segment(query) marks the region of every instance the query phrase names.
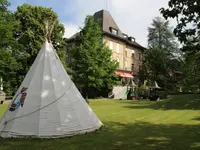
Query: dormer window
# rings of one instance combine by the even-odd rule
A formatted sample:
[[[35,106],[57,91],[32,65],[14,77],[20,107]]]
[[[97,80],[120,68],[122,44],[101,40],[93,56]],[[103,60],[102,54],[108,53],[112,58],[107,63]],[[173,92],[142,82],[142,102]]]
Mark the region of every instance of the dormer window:
[[[129,37],[129,41],[134,42],[135,42],[135,38],[131,37]]]
[[[123,36],[126,40],[128,37],[128,35],[124,34],[123,33]]]
[[[111,33],[115,35],[119,34],[118,33],[118,30],[117,30],[113,28],[111,28]]]
[[[135,38],[131,38],[131,42],[135,42]]]

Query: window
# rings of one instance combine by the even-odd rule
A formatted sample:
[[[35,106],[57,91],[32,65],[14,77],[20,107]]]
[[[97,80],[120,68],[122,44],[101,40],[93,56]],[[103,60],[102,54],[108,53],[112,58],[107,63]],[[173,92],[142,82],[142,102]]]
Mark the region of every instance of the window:
[[[134,64],[132,64],[132,71],[134,71]]]
[[[110,41],[109,47],[112,51],[113,49],[113,43],[114,42]]]
[[[132,54],[132,58],[134,61],[135,57],[134,53],[132,53]]]
[[[139,60],[141,60],[141,53],[139,53]]]
[[[135,57],[135,50],[132,50],[132,58],[134,61]]]
[[[128,55],[127,51],[125,51],[125,57],[129,56]]]
[[[119,53],[120,53],[120,47],[119,43],[116,43],[116,52]]]
[[[135,42],[135,38],[131,38],[131,41],[134,42]]]
[[[123,37],[127,39],[128,37],[128,35],[124,34],[123,33]]]
[[[128,62],[126,60],[125,62],[125,68],[129,67],[128,66]]]
[[[112,34],[117,35],[118,34],[118,30],[114,29],[113,27],[111,30]]]

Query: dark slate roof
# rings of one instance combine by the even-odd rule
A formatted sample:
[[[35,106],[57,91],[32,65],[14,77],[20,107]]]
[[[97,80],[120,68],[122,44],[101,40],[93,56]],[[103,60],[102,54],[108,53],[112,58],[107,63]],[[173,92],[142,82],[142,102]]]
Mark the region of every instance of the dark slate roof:
[[[117,25],[116,23],[108,11],[104,10],[103,10],[96,12],[94,15],[94,19],[95,21],[99,21],[100,22],[100,26],[104,32],[112,33],[111,32],[111,27],[117,30],[118,30],[118,36],[123,37],[123,35],[120,29]]]
[[[103,34],[121,41],[124,42],[129,45],[132,46],[140,48],[141,50],[145,50],[146,48],[142,46],[135,41],[135,42],[130,41],[129,39],[133,37],[124,38],[122,31],[120,29],[116,23],[113,18],[108,11],[104,10],[103,10],[96,12],[94,15],[94,20],[99,23],[100,26],[103,32]],[[112,28],[117,29],[118,33],[117,35],[112,34],[111,29]],[[68,39],[67,40],[68,42],[72,40],[76,37],[78,33],[75,34],[71,37]],[[126,33],[125,35],[127,35]]]
[[[123,34],[124,34],[120,29],[116,23],[113,18],[107,10],[102,10],[97,12],[94,15],[94,20],[99,22],[101,28],[104,33],[105,34],[109,36],[117,39],[127,43],[128,45],[135,46],[142,49],[147,49],[145,48],[136,42],[133,42],[128,39],[133,37],[125,38],[124,38]],[[111,29],[112,28],[113,28],[117,30],[118,30],[118,34],[116,35],[112,34]],[[127,35],[126,33],[125,35]]]

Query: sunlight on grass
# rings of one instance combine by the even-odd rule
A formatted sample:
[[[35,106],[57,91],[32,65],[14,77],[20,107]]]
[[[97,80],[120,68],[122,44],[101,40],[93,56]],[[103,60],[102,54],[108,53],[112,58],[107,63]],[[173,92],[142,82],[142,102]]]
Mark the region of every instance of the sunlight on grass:
[[[196,148],[200,148],[200,142],[196,143],[193,143],[191,147]]]
[[[3,150],[17,149],[24,150],[28,149],[32,150],[36,149],[47,150],[59,149],[63,150],[67,149],[72,150],[85,150],[92,149],[99,150],[104,149],[108,150],[115,149],[119,150],[124,149],[149,150],[161,149],[164,150],[183,150],[187,149],[198,150],[200,149],[200,142],[199,144],[200,134],[199,128],[200,126],[200,101],[197,95],[189,96],[185,95],[183,96],[174,96],[168,100],[156,102],[146,101],[127,101],[105,100],[90,100],[89,104],[94,111],[103,123],[105,126],[96,132],[84,135],[77,136],[70,138],[66,138],[50,140],[30,139],[18,139],[10,140],[4,139],[2,144],[0,144],[0,149]],[[5,110],[7,105],[0,105],[0,117]]]
[[[0,119],[2,117],[4,113],[7,108],[8,105],[6,104],[2,104],[4,105],[0,105]]]

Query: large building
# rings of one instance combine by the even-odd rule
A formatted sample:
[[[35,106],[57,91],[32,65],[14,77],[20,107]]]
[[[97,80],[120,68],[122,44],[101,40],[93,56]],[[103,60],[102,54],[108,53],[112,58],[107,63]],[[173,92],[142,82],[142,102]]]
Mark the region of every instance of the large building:
[[[114,87],[110,95],[115,99],[119,99],[127,90],[127,84],[133,84],[133,82],[131,82],[137,74],[142,64],[143,55],[145,48],[139,44],[137,43],[135,38],[127,34],[122,32],[108,11],[104,10],[103,10],[96,12],[94,15],[94,20],[99,23],[100,27],[102,30],[102,40],[112,51],[112,59],[117,60],[119,63],[119,68],[114,72],[117,74],[121,76],[121,84]],[[76,37],[77,33],[70,38],[66,40],[67,43],[75,44],[74,41]],[[70,57],[69,60],[70,62]]]
[[[112,59],[116,59],[119,63],[119,67],[117,71],[116,71],[118,74],[123,76],[124,72],[127,76],[129,74],[135,76],[138,72],[142,63],[143,51],[144,53],[145,48],[136,42],[135,38],[127,34],[122,32],[108,11],[104,10],[102,10],[95,13],[94,16],[95,21],[98,21],[102,30],[103,34],[103,40],[108,47],[112,50]]]

